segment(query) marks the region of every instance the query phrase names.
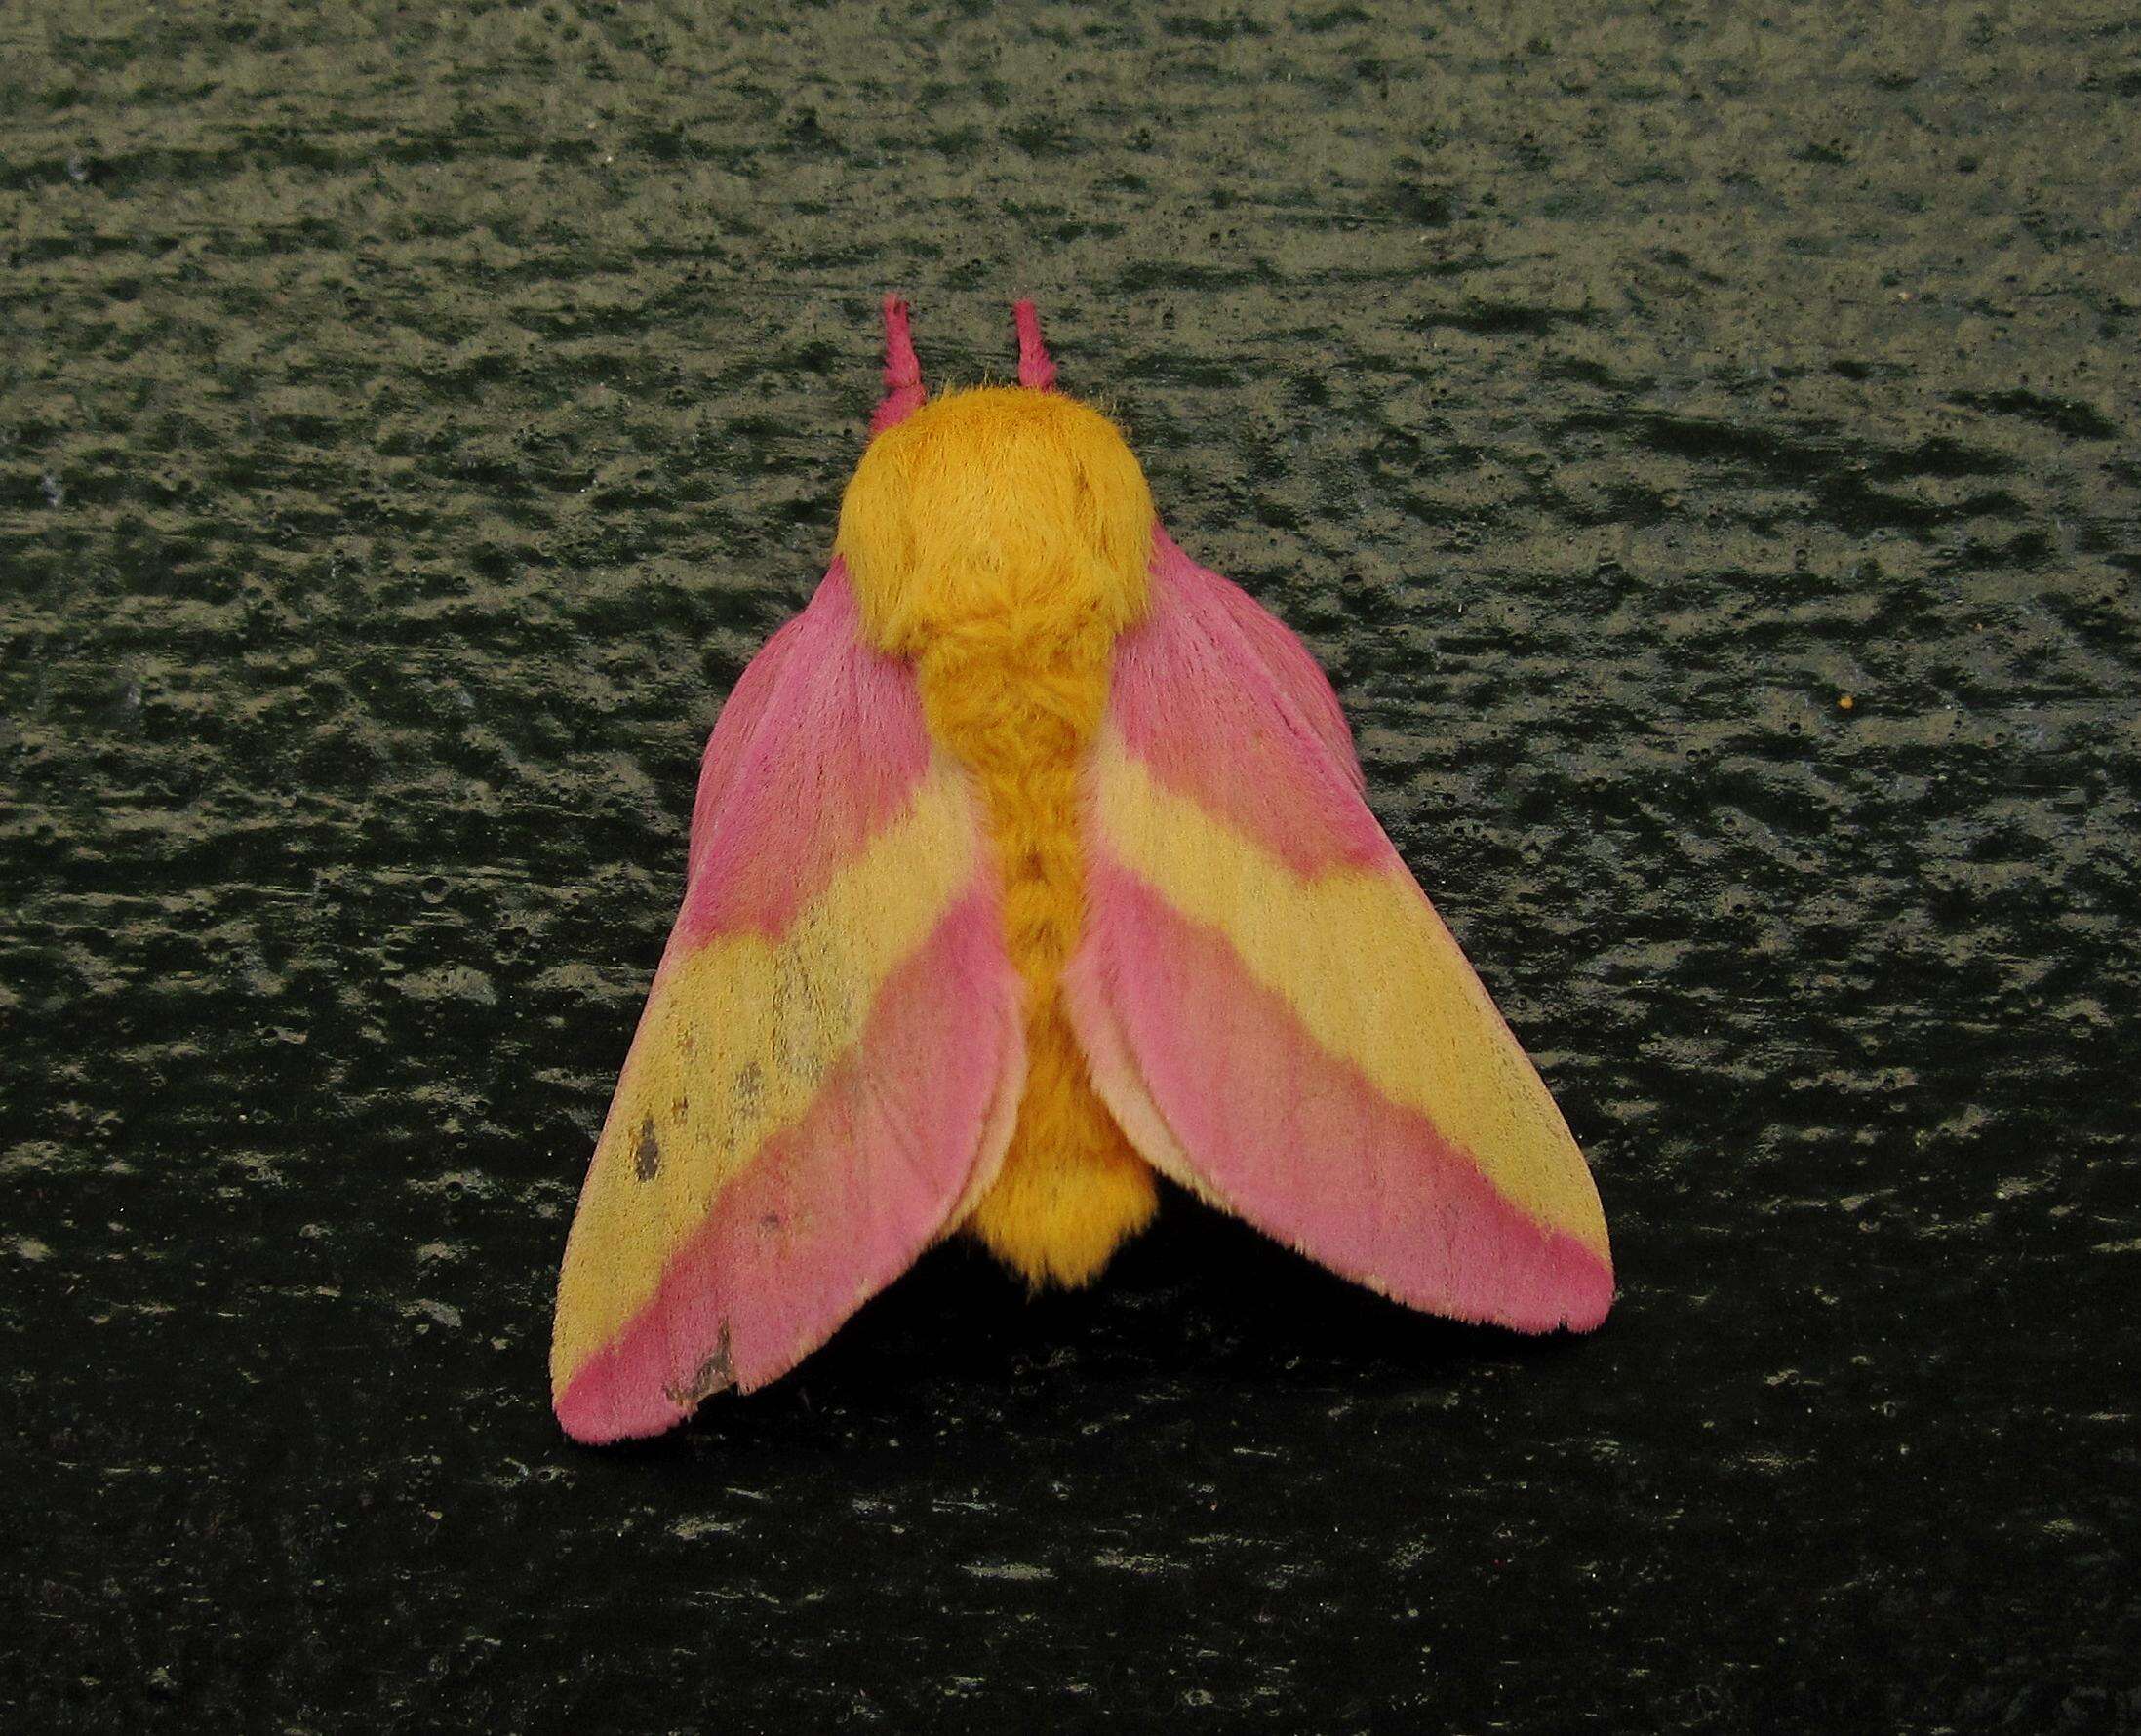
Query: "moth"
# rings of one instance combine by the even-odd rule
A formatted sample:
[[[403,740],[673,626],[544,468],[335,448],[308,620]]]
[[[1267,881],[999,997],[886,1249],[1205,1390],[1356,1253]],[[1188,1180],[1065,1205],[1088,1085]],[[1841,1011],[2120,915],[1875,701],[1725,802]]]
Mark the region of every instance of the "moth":
[[[752,1391],[785,1373],[940,1238],[963,1232],[1034,1285],[1084,1285],[1155,1215],[1157,1173],[1402,1305],[1529,1333],[1596,1327],[1614,1291],[1606,1227],[1591,1173],[1544,1084],[1364,800],[1364,776],[1336,695],[1303,644],[1243,590],[1190,559],[1161,528],[1144,473],[1114,423],[1057,388],[1032,302],[1016,304],[1019,381],[926,396],[903,300],[885,299],[885,394],[841,506],[834,557],[812,600],[749,663],[717,720],[697,782],[683,900],[588,1170],[562,1266],[551,1365],[555,1414],[575,1440],[605,1442],[664,1432],[720,1390]]]

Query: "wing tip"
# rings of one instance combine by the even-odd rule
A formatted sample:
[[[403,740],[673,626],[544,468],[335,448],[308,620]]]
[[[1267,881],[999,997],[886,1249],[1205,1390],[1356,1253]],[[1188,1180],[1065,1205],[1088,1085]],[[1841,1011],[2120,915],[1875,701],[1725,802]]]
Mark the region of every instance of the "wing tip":
[[[670,1404],[627,1408],[582,1393],[573,1388],[553,1398],[553,1413],[565,1435],[578,1445],[600,1446],[658,1436],[685,1420],[691,1412]]]
[[[1530,1234],[1511,1236],[1506,1225],[1487,1243],[1469,1249],[1469,1257],[1421,1265],[1406,1256],[1419,1249],[1384,1246],[1373,1259],[1342,1252],[1240,1208],[1220,1195],[1206,1191],[1205,1197],[1314,1262],[1400,1306],[1471,1325],[1489,1326],[1529,1336],[1544,1336],[1563,1331],[1581,1336],[1599,1329],[1610,1312],[1617,1292],[1610,1259],[1567,1233],[1531,1226]]]
[[[1544,1270],[1489,1316],[1490,1322],[1530,1335],[1544,1335],[1565,1330],[1576,1336],[1596,1331],[1609,1315],[1615,1296],[1615,1281],[1610,1261],[1565,1234],[1553,1237]]]
[[[634,1370],[614,1347],[597,1355],[569,1377],[553,1382],[552,1411],[567,1437],[581,1444],[600,1445],[658,1436],[690,1418],[706,1399],[720,1392],[750,1384],[737,1378],[729,1332],[725,1327],[713,1352],[701,1363],[688,1383],[656,1381],[647,1366]]]
[[[578,1444],[597,1446],[658,1436],[686,1420],[696,1406],[681,1404],[664,1391],[635,1391],[608,1375],[599,1361],[553,1390],[552,1412],[566,1436]]]

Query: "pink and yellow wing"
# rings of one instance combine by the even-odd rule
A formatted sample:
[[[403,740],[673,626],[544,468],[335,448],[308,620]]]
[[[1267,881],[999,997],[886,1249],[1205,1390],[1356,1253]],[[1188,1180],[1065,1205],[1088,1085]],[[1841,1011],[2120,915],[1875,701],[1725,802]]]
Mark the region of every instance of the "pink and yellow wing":
[[[1329,686],[1297,639],[1239,589],[1157,535],[1150,616],[1118,644],[1108,716],[1087,775],[1088,927],[1065,986],[1099,1094],[1154,1167],[1342,1274],[1418,1309],[1532,1331],[1597,1326],[1612,1299],[1606,1220],[1590,1173],[1554,1101],[1468,963],[1366,806],[1350,734]]]
[[[587,1175],[561,1274],[552,1360],[554,1406],[567,1433],[588,1442],[650,1435],[678,1423],[713,1391],[758,1387],[788,1369],[943,1233],[993,1176],[1008,1139],[1024,1069],[1017,980],[1005,953],[995,873],[970,776],[931,743],[912,673],[862,643],[849,584],[837,564],[806,611],[772,640],[740,680],[707,748],[694,818],[687,890]]]

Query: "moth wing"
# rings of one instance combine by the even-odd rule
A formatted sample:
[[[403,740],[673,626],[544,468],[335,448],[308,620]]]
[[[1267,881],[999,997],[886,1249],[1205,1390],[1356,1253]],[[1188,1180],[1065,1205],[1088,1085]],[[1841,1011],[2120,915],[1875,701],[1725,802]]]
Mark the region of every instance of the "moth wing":
[[[1609,1308],[1613,1280],[1605,1219],[1591,1174],[1553,1099],[1477,976],[1367,807],[1349,731],[1330,687],[1302,644],[1235,585],[1192,563],[1162,534],[1156,537],[1151,614],[1118,643],[1108,715],[1086,774],[1087,928],[1065,979],[1071,1013],[1102,1098],[1154,1167],[1334,1270],[1417,1309],[1531,1331],[1595,1327]]]
[[[600,1442],[662,1432],[722,1388],[754,1389],[789,1369],[937,1238],[992,1178],[1008,1140],[1024,1069],[1017,980],[1006,955],[993,861],[969,775],[932,744],[911,672],[864,644],[845,575],[836,564],[806,611],[773,638],[742,677],[709,743],[694,810],[686,891],[584,1183],[561,1272],[551,1363],[555,1412],[574,1439]]]

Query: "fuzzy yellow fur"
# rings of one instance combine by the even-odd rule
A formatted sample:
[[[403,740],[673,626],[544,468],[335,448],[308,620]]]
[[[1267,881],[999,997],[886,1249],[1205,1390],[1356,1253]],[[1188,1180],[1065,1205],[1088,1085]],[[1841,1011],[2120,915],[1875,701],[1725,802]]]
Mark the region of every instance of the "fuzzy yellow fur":
[[[1077,820],[1079,769],[1104,715],[1113,641],[1144,612],[1154,512],[1144,476],[1117,429],[1096,410],[1053,393],[987,387],[941,396],[875,438],[842,501],[839,543],[872,643],[915,666],[931,730],[976,774],[1003,878],[1008,947],[1025,986],[1028,1080],[1002,1170],[964,1225],[1032,1284],[1088,1282],[1156,1208],[1154,1178],[1096,1096],[1060,1001],[1060,972],[1078,941],[1085,900]]]

